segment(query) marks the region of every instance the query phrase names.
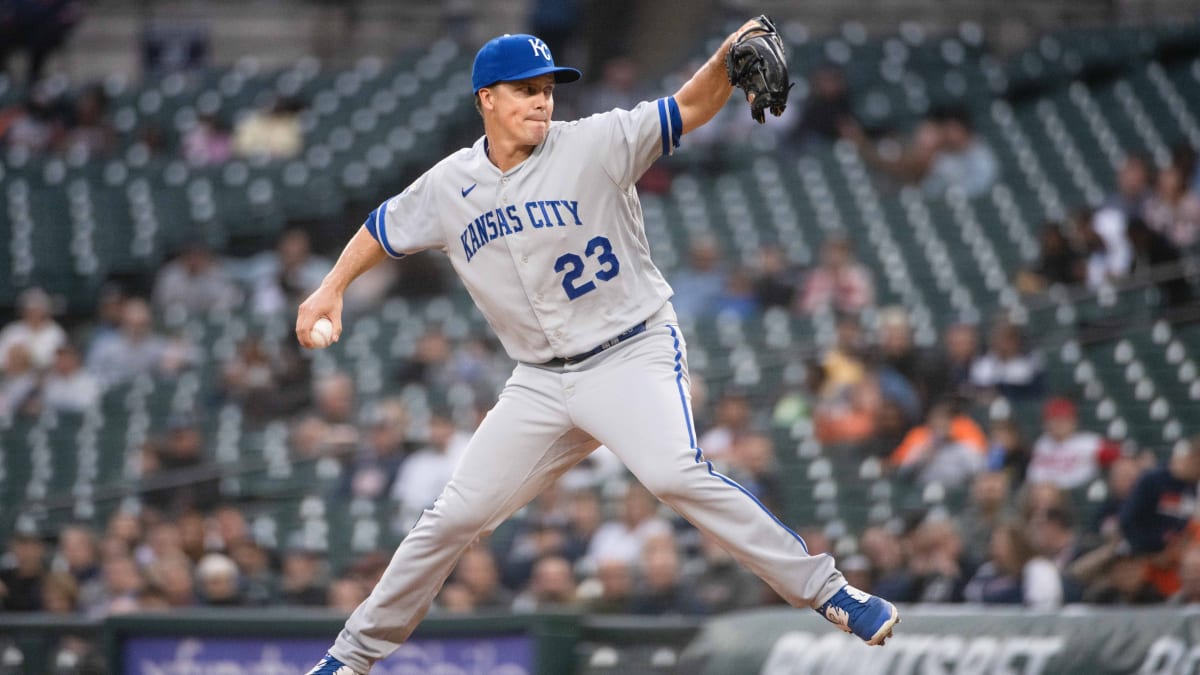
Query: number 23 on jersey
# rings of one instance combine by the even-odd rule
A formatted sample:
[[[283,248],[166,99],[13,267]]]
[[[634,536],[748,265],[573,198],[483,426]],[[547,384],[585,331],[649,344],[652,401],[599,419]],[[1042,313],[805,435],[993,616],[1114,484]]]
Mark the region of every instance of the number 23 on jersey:
[[[554,268],[556,272],[563,273],[562,286],[569,300],[573,300],[596,289],[596,282],[592,279],[579,283],[585,272],[586,264],[584,258],[575,253],[565,253],[556,259]],[[597,236],[589,240],[584,250],[584,254],[589,260],[594,258],[600,266],[593,274],[594,279],[608,281],[617,276],[620,270],[620,262],[612,250],[611,242],[606,237]]]

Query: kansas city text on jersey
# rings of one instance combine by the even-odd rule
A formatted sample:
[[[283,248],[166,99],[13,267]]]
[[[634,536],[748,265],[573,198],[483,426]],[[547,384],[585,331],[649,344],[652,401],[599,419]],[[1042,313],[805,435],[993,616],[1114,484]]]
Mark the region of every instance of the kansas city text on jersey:
[[[531,229],[540,229],[583,225],[578,212],[579,204],[578,200],[543,200],[525,202],[522,209],[518,204],[483,212],[467,225],[459,236],[468,263],[483,246],[495,239],[524,231],[527,223]]]

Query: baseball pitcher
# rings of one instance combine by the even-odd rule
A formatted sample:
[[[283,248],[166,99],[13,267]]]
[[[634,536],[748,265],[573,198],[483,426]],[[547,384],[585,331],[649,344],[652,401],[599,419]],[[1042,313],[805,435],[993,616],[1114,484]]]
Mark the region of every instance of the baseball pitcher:
[[[547,44],[532,35],[503,35],[484,44],[473,61],[472,85],[485,132],[472,146],[451,154],[369,214],[321,286],[299,308],[296,330],[300,343],[311,349],[326,342],[312,329],[321,318],[332,322],[334,341],[341,333],[342,294],[355,278],[381,261],[432,248],[443,251],[516,366],[493,408],[479,426],[445,490],[399,546],[378,585],[352,615],[313,675],[362,675],[406,640],[422,619],[462,552],[540,493],[601,443],[611,449],[652,493],[725,548],[795,607],[812,607],[841,628],[876,646],[890,636],[899,614],[893,604],[848,586],[829,555],[810,555],[803,540],[738,484],[715,470],[697,445],[689,394],[686,346],[670,302],[671,289],[651,259],[635,183],[658,157],[672,153],[684,135],[708,122],[726,103],[735,84],[744,90],[754,118],[762,122],[765,109],[780,115],[790,86],[781,41],[769,18],[748,21],[673,95],[571,122],[553,122],[555,85],[578,80],[580,71],[555,65]]]

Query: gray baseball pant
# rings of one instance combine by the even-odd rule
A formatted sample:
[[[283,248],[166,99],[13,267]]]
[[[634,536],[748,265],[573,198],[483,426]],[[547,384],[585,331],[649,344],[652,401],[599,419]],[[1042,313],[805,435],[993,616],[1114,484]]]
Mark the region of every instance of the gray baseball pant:
[[[463,551],[483,534],[489,533],[602,443],[612,450],[647,489],[703,532],[715,538],[741,564],[756,574],[795,607],[818,607],[846,583],[829,554],[810,556],[802,539],[767,510],[751,494],[704,461],[697,446],[691,413],[685,343],[669,303],[647,322],[647,331],[579,363],[554,369],[519,362],[492,409],[476,431],[445,490],[404,539],[376,587],[350,617],[329,653],[363,674],[399,647],[420,623]]]

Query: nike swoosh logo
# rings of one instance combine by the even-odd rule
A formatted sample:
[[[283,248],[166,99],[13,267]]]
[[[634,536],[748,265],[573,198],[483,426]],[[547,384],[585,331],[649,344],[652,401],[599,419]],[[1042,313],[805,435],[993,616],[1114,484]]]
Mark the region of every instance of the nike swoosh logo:
[[[461,191],[463,198],[467,197],[475,188],[477,184],[473,184],[466,188],[462,188]]]

